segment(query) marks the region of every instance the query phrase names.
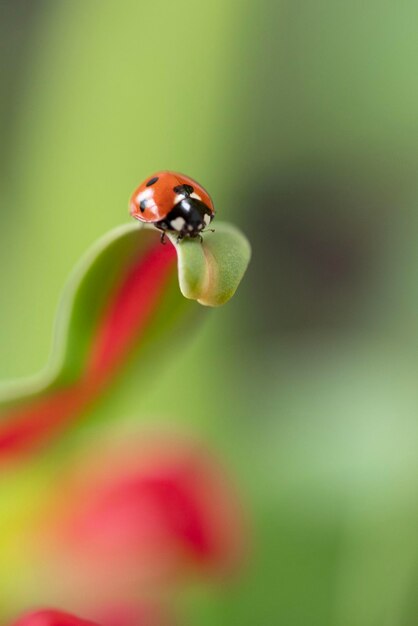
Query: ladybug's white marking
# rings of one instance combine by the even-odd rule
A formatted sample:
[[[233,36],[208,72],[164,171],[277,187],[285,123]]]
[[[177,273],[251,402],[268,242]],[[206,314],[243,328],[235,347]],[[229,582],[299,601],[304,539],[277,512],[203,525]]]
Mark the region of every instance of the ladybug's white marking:
[[[191,231],[193,230],[193,225],[189,224],[188,226],[188,230]]]
[[[206,226],[210,225],[211,219],[210,215],[206,214],[204,216],[204,221]]]
[[[138,203],[142,201],[147,200],[153,195],[153,190],[149,189],[144,189],[139,195],[138,193],[137,199]]]
[[[177,194],[174,199],[174,204],[176,204],[188,197],[193,198],[200,200],[201,200],[201,197],[196,193],[194,192],[188,195],[186,194]]]
[[[153,193],[152,189],[146,189],[139,193],[136,199],[138,204],[139,205],[145,207],[140,209],[141,211],[147,210],[157,215],[158,209],[154,201]]]
[[[172,220],[170,224],[173,229],[177,231],[181,231],[183,228],[185,224],[185,221],[183,217],[177,217],[176,219]]]

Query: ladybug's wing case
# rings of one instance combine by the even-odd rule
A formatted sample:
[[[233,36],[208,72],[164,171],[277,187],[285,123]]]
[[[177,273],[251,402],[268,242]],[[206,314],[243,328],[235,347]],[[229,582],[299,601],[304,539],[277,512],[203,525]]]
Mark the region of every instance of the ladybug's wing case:
[[[175,193],[173,189],[176,185],[176,178],[169,172],[163,171],[155,174],[150,178],[145,181],[135,190],[131,197],[130,206],[130,212],[133,217],[141,221],[148,222],[157,222],[165,218],[174,205],[175,201]]]
[[[130,212],[132,216],[140,221],[154,223],[164,219],[173,208],[183,197],[179,188],[184,185],[193,187],[193,194],[196,194],[213,213],[214,211],[212,200],[205,190],[195,180],[183,175],[168,171],[162,171],[155,174],[139,186],[134,192],[131,197],[130,204]]]
[[[149,223],[157,222],[164,218],[166,214],[165,212],[161,210],[161,206],[159,206],[154,202],[147,202],[146,206],[143,199],[141,199],[140,193],[137,189],[136,199],[137,198],[136,202],[131,201],[130,206],[130,213],[134,218],[144,222],[151,222]],[[143,209],[140,208],[142,201],[142,203]]]

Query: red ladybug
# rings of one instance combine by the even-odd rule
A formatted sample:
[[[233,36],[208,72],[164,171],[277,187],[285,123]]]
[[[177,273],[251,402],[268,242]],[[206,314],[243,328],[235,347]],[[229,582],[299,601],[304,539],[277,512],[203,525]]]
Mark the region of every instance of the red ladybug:
[[[158,229],[163,231],[160,239],[164,242],[165,231],[173,231],[178,233],[177,241],[187,237],[194,238],[199,236],[202,242],[201,234],[210,223],[215,215],[213,203],[209,195],[202,186],[192,179],[182,174],[170,171],[161,171],[146,179],[133,193],[130,200],[130,213],[134,218],[144,222],[152,223]]]

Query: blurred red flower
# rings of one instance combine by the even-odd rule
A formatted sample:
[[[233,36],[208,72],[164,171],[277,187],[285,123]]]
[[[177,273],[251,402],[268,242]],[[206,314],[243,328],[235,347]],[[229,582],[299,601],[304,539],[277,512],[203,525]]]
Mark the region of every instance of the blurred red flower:
[[[98,626],[94,623],[60,611],[54,610],[41,610],[29,613],[28,613],[16,621],[12,626]]]
[[[169,623],[161,610],[154,606],[149,606],[145,605],[134,607],[115,607],[98,612],[99,619],[97,623],[80,618],[61,611],[49,609],[32,612],[26,614],[16,621],[12,626],[100,626],[132,626],[168,626]]]
[[[224,574],[232,570],[240,563],[243,553],[243,518],[236,493],[219,463],[202,445],[188,439],[171,436],[144,441],[139,445],[127,444],[118,453],[95,450],[95,463],[79,467],[80,477],[64,487],[65,499],[55,523],[54,541],[64,560],[75,559],[78,572],[83,571],[99,584],[99,578],[103,575],[115,581],[118,577],[118,571],[132,580],[132,571],[138,586],[138,578],[148,585],[150,581],[171,580],[190,571],[210,574]]]

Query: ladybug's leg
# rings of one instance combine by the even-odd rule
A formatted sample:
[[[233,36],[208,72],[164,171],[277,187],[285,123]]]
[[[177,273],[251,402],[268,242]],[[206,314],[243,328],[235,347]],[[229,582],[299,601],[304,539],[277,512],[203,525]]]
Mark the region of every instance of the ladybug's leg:
[[[166,241],[165,236],[166,238],[166,234],[164,230],[161,234],[160,239],[161,243],[165,245]]]
[[[177,237],[177,243],[178,243],[184,238],[184,234],[181,232],[180,232]]]

